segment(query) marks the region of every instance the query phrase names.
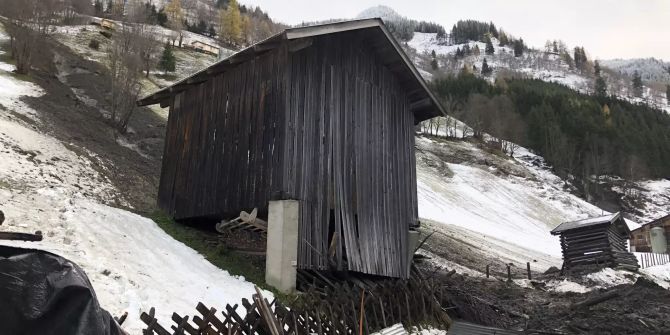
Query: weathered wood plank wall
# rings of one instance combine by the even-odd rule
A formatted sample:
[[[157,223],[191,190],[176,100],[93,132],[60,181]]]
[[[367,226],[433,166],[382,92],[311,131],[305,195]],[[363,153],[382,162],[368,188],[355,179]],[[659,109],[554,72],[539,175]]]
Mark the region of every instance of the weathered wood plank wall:
[[[235,214],[242,210],[259,206],[266,210],[271,196],[281,197],[281,170],[273,167],[279,166],[282,155],[282,121],[284,105],[283,87],[285,78],[286,58],[285,47],[241,64],[224,73],[174,96],[170,109],[158,199],[159,206],[177,219],[201,217],[223,217]]]
[[[300,244],[298,267],[326,269],[331,261],[340,269],[400,277],[407,277],[407,238],[409,227],[417,222],[417,212],[413,117],[409,110],[408,99],[398,80],[375,56],[358,34],[338,34],[317,39],[312,46],[289,55],[290,77],[287,98],[288,121],[286,125],[287,137],[285,188],[289,197],[301,200]],[[332,243],[335,247],[335,258],[328,252]],[[334,212],[334,221],[331,226],[331,208]]]
[[[270,199],[297,199],[301,205],[298,267],[309,269],[339,269],[404,278],[408,276],[407,241],[409,227],[417,223],[416,178],[414,148],[414,117],[409,108],[409,99],[398,78],[377,57],[363,34],[351,32],[298,41],[286,42],[279,48],[241,64],[174,97],[171,105],[159,192],[159,205],[175,218],[224,217],[256,207],[265,212]]]

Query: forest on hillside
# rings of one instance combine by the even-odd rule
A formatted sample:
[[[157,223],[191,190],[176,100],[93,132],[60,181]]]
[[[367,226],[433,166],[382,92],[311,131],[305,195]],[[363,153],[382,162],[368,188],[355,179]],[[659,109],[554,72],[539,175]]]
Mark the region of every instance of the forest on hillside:
[[[458,75],[436,79],[433,83],[433,88],[453,116],[463,121],[471,127],[473,135],[481,138],[485,132],[500,139],[523,145],[544,157],[553,167],[556,173],[565,178],[573,177],[583,182],[591,180],[593,176],[616,175],[631,180],[646,178],[669,178],[670,172],[670,114],[644,105],[633,104],[610,96],[597,96],[582,94],[562,85],[531,79],[500,79],[492,84],[465,71]]]

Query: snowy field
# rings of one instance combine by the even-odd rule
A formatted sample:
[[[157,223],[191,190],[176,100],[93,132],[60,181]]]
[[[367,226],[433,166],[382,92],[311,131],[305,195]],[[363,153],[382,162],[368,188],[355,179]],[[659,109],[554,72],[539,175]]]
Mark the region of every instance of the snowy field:
[[[579,293],[586,293],[594,290],[607,289],[618,285],[629,284],[634,284],[639,277],[644,277],[654,282],[665,289],[670,289],[670,262],[668,264],[641,269],[636,273],[625,270],[617,270],[610,268],[605,268],[597,272],[591,273],[585,276],[582,283],[580,283],[566,279],[560,280],[551,280],[546,283],[547,290],[564,293],[568,292]],[[514,280],[515,283],[521,286],[531,288],[530,280],[522,279],[524,280]]]
[[[99,174],[96,168],[104,168],[106,162],[99,162],[96,157],[34,130],[35,124],[39,124],[38,113],[27,106],[18,98],[23,95],[40,96],[44,91],[34,84],[17,79],[7,71],[14,69],[10,64],[0,63],[0,165],[0,207],[7,219],[1,227],[3,231],[28,232],[42,231],[45,240],[38,242],[1,241],[2,245],[7,245],[46,250],[68,258],[82,267],[88,275],[103,307],[116,317],[127,311],[129,315],[124,327],[132,334],[140,334],[142,326],[139,316],[140,312],[156,306],[159,319],[168,321],[173,312],[192,314],[198,301],[214,307],[237,303],[244,297],[250,297],[254,291],[253,284],[217,268],[191,249],[167,235],[151,220],[104,204],[117,197],[117,192],[108,180]]]
[[[645,207],[643,211],[643,217],[644,221],[640,223],[645,223],[670,214],[670,180],[664,179],[659,180],[652,180],[640,182],[637,185],[642,188],[641,195],[645,201]]]
[[[485,54],[485,43],[477,41],[454,45],[447,45],[438,39],[436,33],[425,33],[415,32],[412,39],[406,45],[417,52],[418,56],[413,60],[419,68],[424,67],[420,74],[427,80],[431,80],[435,74],[426,71],[430,66],[431,53],[435,50],[442,73],[456,74],[466,65],[481,69],[484,58],[492,69],[492,74],[486,78],[493,83],[499,73],[511,71],[516,74],[530,78],[564,85],[578,92],[586,94],[592,93],[595,78],[591,75],[582,73],[577,70],[571,68],[556,55],[536,50],[527,50],[522,57],[514,57],[514,50],[508,46],[500,47],[498,39],[492,38],[495,53],[491,55]],[[670,105],[665,96],[665,91],[653,90],[645,85],[642,98],[634,98],[628,88],[629,79],[622,80],[605,75],[609,87],[610,93],[614,93],[618,98],[635,103],[643,103],[670,113]],[[621,62],[634,64],[641,63],[644,69],[637,67],[641,72],[648,74],[643,80],[665,81],[653,76],[657,74],[663,78],[667,77],[667,73],[662,67],[660,61],[652,59],[644,60],[626,60]],[[458,49],[462,49],[467,45],[472,49],[477,45],[480,51],[480,56],[470,55],[458,60],[452,59]],[[617,65],[612,69],[631,75],[634,69],[622,70],[621,66]],[[619,63],[615,62],[605,62],[605,65]]]
[[[466,44],[448,45],[441,44],[437,37],[437,33],[427,33],[415,32],[412,39],[408,41],[408,45],[420,53],[430,54],[433,50],[438,55],[448,55],[455,54],[458,48],[462,49]],[[503,52],[506,53],[513,53],[513,49],[507,46],[501,47],[499,46],[499,42],[496,38],[492,38],[492,43],[494,47],[495,53]],[[482,42],[471,41],[468,44],[471,49],[475,47],[475,45],[479,47],[481,54],[484,55],[486,44]]]
[[[562,222],[580,219],[603,214],[600,209],[563,190],[561,179],[545,169],[537,167],[523,159],[510,163],[527,171],[527,178],[497,173],[496,160],[491,158],[491,165],[485,168],[477,165],[445,163],[452,175],[446,175],[425,163],[440,159],[425,153],[432,147],[446,145],[420,136],[416,141],[418,150],[417,167],[419,210],[420,217],[447,224],[455,225],[496,238],[490,241],[497,244],[499,240],[556,257],[561,257],[560,243],[557,237],[550,235],[549,231]],[[490,155],[468,142],[455,141],[449,144],[483,157]],[[522,150],[517,156],[525,157],[533,154]],[[533,155],[535,159],[542,159]]]

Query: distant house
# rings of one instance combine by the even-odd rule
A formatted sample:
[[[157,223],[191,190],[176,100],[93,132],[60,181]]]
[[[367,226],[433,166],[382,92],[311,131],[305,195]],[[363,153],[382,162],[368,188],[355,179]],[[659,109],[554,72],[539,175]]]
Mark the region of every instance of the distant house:
[[[618,212],[604,216],[562,223],[551,231],[551,234],[560,236],[563,259],[563,268],[568,271],[592,268],[611,267],[619,267],[637,271],[639,267],[636,257],[627,250],[627,241],[630,231],[621,213]]]
[[[159,104],[170,107],[157,205],[176,219],[205,218],[216,220],[235,216],[242,210],[257,208],[260,216],[269,211],[268,201],[295,200],[299,203],[299,220],[297,265],[298,269],[350,271],[401,278],[409,277],[410,230],[418,226],[417,186],[415,156],[414,127],[421,121],[444,114],[442,107],[399,44],[379,18],[305,27],[291,28],[237,53],[175,84],[138,101],[139,105]]]
[[[99,23],[101,27],[112,30],[114,30],[116,25],[113,21],[106,19],[102,18]]]
[[[652,252],[651,241],[651,229],[658,227],[663,228],[666,240],[667,240],[667,245],[670,246],[670,214],[650,222],[649,222],[630,232],[630,239],[631,251],[640,252]]]
[[[219,47],[205,43],[201,41],[195,41],[191,43],[191,47],[196,50],[204,53],[208,53],[217,56],[219,55]]]

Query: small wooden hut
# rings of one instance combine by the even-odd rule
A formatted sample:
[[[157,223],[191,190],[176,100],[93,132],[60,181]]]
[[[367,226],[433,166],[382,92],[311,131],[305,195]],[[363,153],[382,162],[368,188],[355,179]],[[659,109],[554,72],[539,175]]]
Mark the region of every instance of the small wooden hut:
[[[408,276],[408,230],[418,225],[414,135],[414,126],[423,120],[444,114],[442,108],[404,52],[380,19],[365,19],[289,29],[235,54],[171,86],[140,100],[139,105],[159,104],[170,108],[158,197],[159,206],[175,218],[230,218],[242,210],[259,209],[259,215],[266,214],[269,200],[299,200],[300,206],[298,269],[333,269],[404,278]]]
[[[627,242],[630,231],[620,212],[613,214],[576,221],[562,223],[551,231],[551,235],[560,235],[564,264],[564,270],[575,270],[587,268],[608,267],[619,267],[637,271],[639,267],[636,257],[627,250]]]

